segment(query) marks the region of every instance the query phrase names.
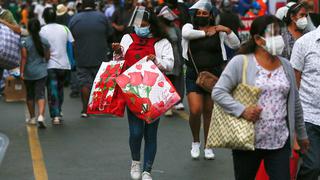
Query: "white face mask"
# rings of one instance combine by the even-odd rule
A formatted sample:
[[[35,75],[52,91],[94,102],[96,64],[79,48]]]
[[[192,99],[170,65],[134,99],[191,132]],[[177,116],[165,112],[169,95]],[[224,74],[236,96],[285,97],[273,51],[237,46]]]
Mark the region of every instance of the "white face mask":
[[[302,17],[304,18],[300,18],[295,22],[297,26],[300,30],[304,30],[308,24],[308,22],[307,17]]]
[[[284,40],[283,39],[281,35],[276,35],[278,36],[274,36],[265,38],[262,37],[262,40],[263,38],[266,42],[266,45],[262,47],[271,54],[274,55],[281,55],[285,46]]]

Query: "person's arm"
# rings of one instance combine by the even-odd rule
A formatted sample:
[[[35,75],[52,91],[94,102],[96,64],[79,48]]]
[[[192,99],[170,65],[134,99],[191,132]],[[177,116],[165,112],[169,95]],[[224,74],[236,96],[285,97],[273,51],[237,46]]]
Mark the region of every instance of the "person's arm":
[[[27,51],[25,47],[24,46],[21,50],[21,60],[20,71],[20,75],[21,79],[24,79],[24,74],[25,66],[27,59]]]
[[[133,41],[130,35],[129,34],[125,34],[122,38],[120,43],[112,43],[112,48],[114,51],[114,55],[112,56],[116,57],[121,58],[123,59],[125,55],[127,50],[132,43]]]
[[[174,64],[174,59],[173,50],[170,42],[166,39],[162,39],[162,40],[156,43],[155,46],[155,52],[156,58],[155,56],[154,62],[160,70],[168,72],[173,70]]]
[[[125,30],[125,26],[123,25],[117,25],[116,23],[112,23],[112,27],[116,29],[117,31],[121,32]]]
[[[111,26],[118,31],[121,32],[125,30],[125,28],[122,17],[121,16],[121,12],[120,10],[116,10],[113,14],[111,18]]]
[[[295,71],[295,76],[298,89],[300,88],[301,77],[302,73],[300,71],[296,70]]]
[[[290,61],[291,64],[295,71],[296,83],[298,88],[300,88],[300,84],[302,76],[302,72],[304,68],[305,60],[305,48],[302,47],[306,46],[298,39],[295,43],[293,47],[291,56]]]
[[[11,29],[13,31],[18,34],[21,34],[21,27],[20,29],[19,25],[17,25],[11,24],[1,19],[0,18],[0,23],[4,24],[5,25]]]
[[[212,92],[212,99],[224,109],[224,111],[237,117],[240,117],[243,113],[244,112],[246,107],[242,104],[234,99],[231,94],[237,85],[241,82],[243,57],[242,55],[237,55],[239,56],[236,56],[230,61],[221,75]]]
[[[182,37],[185,39],[189,40],[198,39],[206,36],[206,32],[203,30],[195,30],[192,24],[188,23],[184,25],[182,29]]]
[[[223,31],[222,36],[224,39],[224,44],[231,48],[232,49],[238,49],[240,46],[240,41],[236,34],[232,31],[228,34],[224,32]]]

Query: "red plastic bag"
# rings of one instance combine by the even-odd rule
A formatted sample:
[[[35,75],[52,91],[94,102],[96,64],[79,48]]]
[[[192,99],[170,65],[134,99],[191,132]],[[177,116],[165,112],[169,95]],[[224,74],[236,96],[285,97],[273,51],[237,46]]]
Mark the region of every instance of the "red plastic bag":
[[[180,97],[171,83],[161,71],[157,67],[151,60],[146,62],[145,58],[144,58],[132,66],[116,78],[116,82],[122,90],[124,96],[128,107],[138,118],[143,120],[147,122],[147,123],[151,123],[163,114],[180,100]]]
[[[295,151],[293,151],[293,155],[290,159],[290,178],[291,180],[295,180],[296,178],[298,168],[299,156]],[[269,176],[267,174],[265,170],[264,163],[264,161],[262,161],[260,165],[260,167],[258,171],[256,176],[256,180],[269,180]]]
[[[110,114],[122,117],[124,116],[125,106],[125,100],[122,95],[121,89],[116,85],[115,79],[120,73],[124,63],[124,61],[112,61],[108,62],[104,62],[102,63],[96,76],[94,82],[91,92],[87,110],[87,114]]]

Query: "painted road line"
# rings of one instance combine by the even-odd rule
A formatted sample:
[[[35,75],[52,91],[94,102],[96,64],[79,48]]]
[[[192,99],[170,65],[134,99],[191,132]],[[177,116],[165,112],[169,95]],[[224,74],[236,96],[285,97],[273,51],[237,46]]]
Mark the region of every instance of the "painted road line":
[[[41,146],[38,134],[38,130],[37,126],[31,125],[27,125],[27,129],[29,138],[29,143],[32,160],[33,165],[33,169],[35,178],[35,180],[48,180],[48,177],[46,168],[45,163],[43,157]]]

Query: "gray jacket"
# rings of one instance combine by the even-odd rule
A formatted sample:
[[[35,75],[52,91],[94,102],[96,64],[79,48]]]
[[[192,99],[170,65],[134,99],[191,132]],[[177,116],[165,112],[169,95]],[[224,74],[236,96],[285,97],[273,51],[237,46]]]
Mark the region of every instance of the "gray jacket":
[[[220,77],[218,81],[213,90],[212,95],[213,100],[221,106],[226,112],[238,117],[243,113],[245,109],[244,105],[238,102],[231,96],[231,92],[235,89],[238,84],[242,82],[243,55],[237,55],[231,60]],[[296,133],[298,140],[307,139],[307,135],[305,125],[303,118],[303,112],[296,84],[296,81],[294,71],[289,62],[289,61],[283,58],[280,58],[282,64],[288,79],[290,83],[290,89],[287,104],[287,108],[288,112],[287,121],[289,129],[291,148],[294,144],[294,133]],[[247,81],[248,85],[255,85],[255,78],[258,70],[255,62],[253,58],[254,54],[248,54]]]

